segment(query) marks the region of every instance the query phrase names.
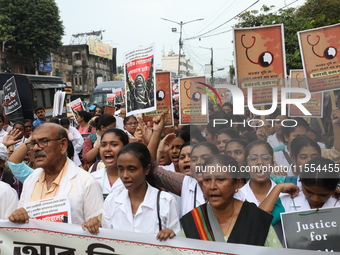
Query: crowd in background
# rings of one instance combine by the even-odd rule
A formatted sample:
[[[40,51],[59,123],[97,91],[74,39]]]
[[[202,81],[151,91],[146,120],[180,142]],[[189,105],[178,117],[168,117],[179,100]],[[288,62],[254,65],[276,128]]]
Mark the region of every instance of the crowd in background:
[[[338,197],[340,150],[340,109],[333,109],[331,116],[333,136],[321,141],[321,135],[303,118],[292,118],[282,115],[279,108],[269,116],[253,116],[247,108],[244,115],[233,115],[233,106],[230,102],[222,105],[209,105],[209,122],[205,125],[180,125],[178,102],[174,102],[173,114],[174,126],[165,126],[165,113],[153,118],[153,123],[145,123],[142,118],[128,114],[123,106],[117,107],[115,115],[105,113],[101,107],[91,106],[88,111],[78,111],[74,121],[66,117],[47,119],[44,107],[36,107],[35,112],[36,120],[25,120],[9,124],[5,116],[0,115],[0,186],[0,218],[20,223],[27,222],[30,218],[25,209],[25,203],[66,194],[70,195],[72,223],[81,225],[92,234],[97,234],[101,227],[127,231],[155,234],[159,240],[180,236],[204,240],[277,247],[284,246],[279,213],[339,206]],[[312,164],[326,171],[311,172],[309,168]],[[215,119],[226,120],[223,124],[216,124]],[[236,171],[211,171],[211,169],[227,169]],[[281,125],[290,122],[294,124]]]

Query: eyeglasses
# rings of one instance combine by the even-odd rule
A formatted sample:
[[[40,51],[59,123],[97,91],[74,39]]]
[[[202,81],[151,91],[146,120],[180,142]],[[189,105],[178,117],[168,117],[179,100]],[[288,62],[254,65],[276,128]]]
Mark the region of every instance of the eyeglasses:
[[[30,150],[36,145],[37,145],[41,148],[43,148],[47,147],[50,141],[57,141],[62,139],[64,138],[60,138],[56,139],[41,139],[37,141],[32,141],[28,143],[25,143],[29,151]]]
[[[138,125],[138,122],[129,122],[131,123],[126,123],[126,125]]]
[[[121,112],[117,114],[120,115],[118,116],[124,115],[127,113]]]
[[[260,157],[263,162],[266,163],[270,162],[272,160],[272,156],[268,155],[261,155]],[[251,162],[254,162],[252,163],[258,162],[259,156],[257,155],[251,155],[246,158]]]

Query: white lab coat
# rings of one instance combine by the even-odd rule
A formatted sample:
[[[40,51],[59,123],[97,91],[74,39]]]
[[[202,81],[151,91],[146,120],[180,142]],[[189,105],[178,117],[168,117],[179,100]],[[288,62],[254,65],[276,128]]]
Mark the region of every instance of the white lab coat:
[[[159,232],[159,223],[157,215],[157,196],[158,190],[150,185],[149,184],[143,201],[140,205],[135,215],[132,214],[131,203],[127,189],[115,190],[106,198],[103,208],[103,217],[102,224],[104,228],[126,231],[143,233],[156,234]],[[177,236],[180,232],[180,227],[179,218],[177,212],[177,205],[175,199],[168,192],[161,192],[160,199],[160,214],[162,229],[168,228],[173,230]]]
[[[4,182],[0,181],[0,191],[1,189],[0,196],[0,219],[7,220],[10,215],[17,209],[18,201],[18,195],[16,191],[8,184]]]
[[[68,195],[71,207],[71,216],[72,224],[83,224],[91,218],[98,216],[102,213],[103,199],[100,186],[92,175],[80,168],[76,166],[74,162],[68,159],[68,167],[66,175],[62,179],[56,196],[64,195]],[[22,207],[29,202],[36,183],[43,170],[42,168],[38,168],[24,181],[23,189],[19,203],[18,208]]]

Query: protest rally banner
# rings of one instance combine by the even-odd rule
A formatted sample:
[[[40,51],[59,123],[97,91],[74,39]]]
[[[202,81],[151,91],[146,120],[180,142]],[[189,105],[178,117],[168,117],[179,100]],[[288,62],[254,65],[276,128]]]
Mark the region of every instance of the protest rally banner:
[[[125,84],[127,111],[128,115],[138,114],[156,110],[156,104],[155,100],[156,96],[155,83],[154,55],[154,44],[150,44],[149,46],[136,48],[124,54],[125,60],[124,60]]]
[[[303,211],[284,213],[281,214],[281,219],[286,245],[287,248],[302,249],[314,250],[330,252],[340,252],[340,216],[339,218],[340,210],[339,206],[333,208],[319,209],[315,209]]]
[[[124,102],[124,91],[120,88],[116,88],[118,89],[112,89],[113,94],[114,96],[114,100],[115,104],[123,104]]]
[[[7,80],[5,84],[3,86],[4,95],[4,99],[5,105],[4,106],[6,115],[8,115],[16,111],[22,107],[17,88],[14,76],[11,77],[11,78]]]
[[[64,103],[66,92],[63,92],[59,90],[54,94],[54,96],[53,113],[52,115],[53,117],[64,114],[63,113],[63,109]]]
[[[307,85],[310,92],[318,92],[336,90],[340,88],[340,54],[337,52],[340,48],[340,24],[333,25],[309,30],[307,30],[298,32],[298,35],[303,66]]]
[[[105,105],[104,109],[104,113],[107,113],[113,115],[115,114],[115,109],[117,109],[113,106],[109,105]]]
[[[234,44],[236,77],[237,85],[243,92],[246,105],[248,101],[248,88],[252,88],[252,101],[254,105],[265,104],[272,104],[273,99],[273,88],[277,88],[278,101],[280,101],[281,92],[280,88],[285,87],[286,71],[283,26],[282,24],[278,25],[266,26],[251,28],[234,28]]]
[[[222,254],[237,255],[241,254],[262,255],[285,255],[288,253],[291,255],[305,255],[307,251],[296,250],[292,249],[274,248],[246,245],[217,242],[204,241],[178,237],[161,242],[156,239],[156,235],[112,230],[108,229],[100,229],[99,235],[92,235],[87,231],[82,230],[81,225],[76,225],[35,220],[30,220],[29,224],[16,224],[8,221],[0,220],[0,254],[11,254],[20,255],[29,254],[42,255],[46,254],[65,255],[74,255],[117,254],[124,255],[137,254],[160,255],[185,255],[189,254],[196,255],[213,255]],[[323,252],[308,251],[308,255],[317,255],[324,254]]]
[[[24,207],[28,214],[31,219],[35,219],[47,221],[56,222],[72,223],[70,215],[71,210],[70,203],[69,199],[67,195],[61,195],[63,196],[54,197],[47,199],[40,200],[26,203]]]
[[[310,117],[318,118],[322,118],[323,116],[323,92],[318,92],[320,93],[315,93],[311,94],[311,98],[307,103],[303,103],[303,106],[312,114]],[[304,75],[304,71],[302,70],[290,70],[290,79],[289,86],[293,88],[302,88],[307,89],[306,79]],[[289,104],[288,116],[291,117],[306,117],[296,105]],[[298,93],[290,93],[290,99],[304,98],[305,96],[304,94]]]
[[[166,125],[164,126],[173,126],[173,115],[172,96],[171,89],[172,91],[171,80],[171,76],[170,72],[157,72],[156,75],[156,100],[157,110],[151,112],[143,113],[143,120],[145,123],[150,122],[152,123],[153,117],[157,116],[164,112],[166,112]]]
[[[77,99],[72,101],[69,104],[70,107],[74,113],[75,115],[78,111],[82,110],[85,110],[82,102],[80,98]]]
[[[107,98],[107,105],[114,106],[115,103],[114,98],[115,100],[115,96],[112,92],[112,94],[106,94]]]
[[[205,76],[200,76],[196,77],[191,77],[181,78],[180,81],[179,105],[180,119],[180,125],[191,124],[206,124],[209,122],[207,109],[208,103],[206,86],[204,85],[205,81]]]

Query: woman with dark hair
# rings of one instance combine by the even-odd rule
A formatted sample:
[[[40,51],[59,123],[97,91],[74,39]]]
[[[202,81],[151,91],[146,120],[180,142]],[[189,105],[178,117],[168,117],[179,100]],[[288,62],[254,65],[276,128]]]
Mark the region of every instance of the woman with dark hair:
[[[192,210],[181,218],[181,223],[186,237],[196,239],[211,241],[234,243],[274,247],[281,247],[280,243],[273,228],[270,224],[272,217],[256,207],[257,206],[247,201],[243,202],[234,198],[235,195],[238,191],[241,181],[233,171],[208,171],[207,169],[235,169],[235,173],[239,172],[238,164],[232,157],[223,155],[215,155],[206,159],[204,165],[206,171],[203,172],[203,178],[202,189],[207,202]]]
[[[104,199],[114,190],[122,187],[122,183],[118,176],[117,163],[117,157],[119,152],[123,147],[129,143],[128,137],[124,131],[116,128],[109,128],[104,131],[101,137],[100,148],[99,150],[101,159],[105,167],[99,168],[97,166],[97,170],[91,174],[96,178],[96,179],[101,186],[104,198]]]
[[[137,118],[133,115],[132,115],[125,117],[123,121],[124,129],[126,130],[129,137],[134,138],[134,134],[137,128],[138,124]]]
[[[104,114],[95,119],[96,128],[97,132],[92,134],[85,139],[84,142],[83,150],[82,154],[83,168],[87,170],[96,160],[100,160],[99,152],[100,148],[100,138],[104,131],[109,128],[114,127],[116,127],[116,120],[114,116],[110,114]]]
[[[171,149],[170,147],[168,151],[164,152],[165,151],[158,151],[158,155],[157,160],[158,163],[163,154],[168,153],[171,161],[172,162],[170,165],[166,166],[162,166],[163,168],[167,170],[176,172],[180,172],[178,165],[179,157],[180,150],[182,145],[187,142],[190,142],[190,133],[186,131],[178,130],[174,132],[175,136],[176,136],[172,143]]]
[[[219,130],[216,135],[216,144],[220,152],[220,154],[224,154],[225,150],[226,143],[230,140],[234,138],[238,138],[239,139],[240,137],[239,132],[232,128],[224,128],[220,130]]]
[[[250,177],[250,179],[240,190],[238,194],[237,198],[243,201],[254,203],[258,206],[265,199],[276,184],[269,178],[274,166],[273,150],[269,143],[260,140],[251,143],[246,147],[244,155],[245,160],[245,164],[244,168]]]
[[[159,167],[154,169],[152,173],[153,173],[156,179],[157,184],[163,188],[181,197],[180,212],[179,214],[180,216],[185,214],[195,207],[204,203],[205,201],[202,191],[201,187],[202,181],[202,175],[201,168],[205,161],[205,159],[212,155],[219,154],[219,151],[215,144],[205,142],[193,145],[191,150],[190,157],[190,176],[185,175],[181,173],[172,172]],[[172,142],[170,141],[174,139],[174,134],[170,134],[163,139],[159,145],[160,149],[165,151],[172,146]]]
[[[332,160],[320,157],[314,157],[306,164],[300,175],[301,187],[301,192],[299,187],[292,183],[283,183],[276,185],[267,198],[263,201],[259,207],[264,210],[271,213],[274,217],[272,224],[274,225],[280,221],[280,214],[284,212],[300,211],[321,208],[328,208],[340,206],[337,199],[332,196],[336,189],[339,182],[339,166],[335,163]],[[312,166],[314,169],[322,169],[322,171],[312,171]],[[287,193],[284,195],[280,196],[281,193]]]
[[[162,240],[176,236],[180,231],[180,226],[177,211],[177,205],[175,199],[168,192],[162,192],[149,184],[149,173],[152,167],[151,156],[149,151],[145,145],[141,143],[131,143],[123,147],[119,152],[117,160],[118,175],[125,188],[115,190],[109,194],[103,205],[103,215],[102,224],[104,228],[108,228],[118,230],[143,233],[157,234],[157,239]],[[90,220],[97,221],[96,227],[85,225],[92,234],[98,234],[99,220],[95,218]]]
[[[80,110],[82,111],[78,111],[77,114],[76,121],[77,121],[79,125],[78,124],[77,129],[82,135],[84,134],[88,134],[95,133],[96,131],[93,127],[88,124],[92,117],[91,113],[90,113],[86,111]]]
[[[241,139],[235,138],[233,138],[226,143],[225,147],[225,151],[223,154],[230,156],[232,156],[238,163],[239,167],[243,166],[245,161],[245,149],[247,146],[247,142]]]

